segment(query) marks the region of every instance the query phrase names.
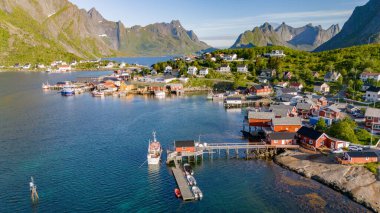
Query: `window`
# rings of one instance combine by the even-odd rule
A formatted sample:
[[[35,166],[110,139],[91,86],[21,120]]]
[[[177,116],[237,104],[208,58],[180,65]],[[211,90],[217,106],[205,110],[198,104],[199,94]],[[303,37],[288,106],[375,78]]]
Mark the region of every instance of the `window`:
[[[278,140],[274,140],[274,143],[278,143]]]
[[[372,120],[372,117],[367,117],[367,120]]]
[[[369,157],[366,157],[366,161],[370,160],[369,159]]]
[[[186,147],[182,147],[182,151],[186,151]]]

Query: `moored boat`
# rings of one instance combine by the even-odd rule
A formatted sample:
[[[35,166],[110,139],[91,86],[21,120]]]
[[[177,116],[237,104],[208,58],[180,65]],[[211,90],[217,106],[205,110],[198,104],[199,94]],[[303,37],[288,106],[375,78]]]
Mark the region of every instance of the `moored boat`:
[[[96,91],[96,90],[92,92],[93,97],[104,97],[104,92],[100,91]]]
[[[183,168],[185,172],[186,175],[194,175],[193,169],[192,168],[190,164],[186,163],[183,165]]]
[[[154,92],[155,97],[162,98],[164,98],[166,95],[164,91],[157,90],[155,91]]]
[[[61,91],[61,95],[64,96],[73,96],[75,93],[74,88],[70,85],[65,85]]]
[[[200,187],[194,186],[192,187],[191,188],[194,195],[195,199],[197,199],[201,200],[203,197],[203,195],[202,191],[198,188]]]
[[[157,141],[156,136],[156,132],[153,132],[153,141],[149,141],[149,144],[147,158],[148,164],[155,165],[159,164],[160,162],[162,150],[160,143],[160,142]]]
[[[186,178],[188,182],[189,185],[191,186],[195,186],[197,184],[195,178],[191,175],[187,175]]]
[[[177,198],[180,198],[182,196],[181,191],[177,188],[175,188],[174,192]]]
[[[42,89],[44,89],[45,90],[50,88],[50,85],[47,81],[46,85],[44,82],[42,85]]]

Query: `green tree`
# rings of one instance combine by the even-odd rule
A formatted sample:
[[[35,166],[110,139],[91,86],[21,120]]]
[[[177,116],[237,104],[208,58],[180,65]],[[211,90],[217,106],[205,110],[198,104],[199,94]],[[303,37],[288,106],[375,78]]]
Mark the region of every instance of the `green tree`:
[[[315,130],[322,132],[325,132],[327,130],[327,126],[325,121],[322,117],[320,118],[319,119],[317,123],[316,122]]]
[[[349,141],[354,143],[358,143],[358,140],[354,130],[356,127],[357,126],[355,122],[352,120],[348,118],[346,118],[337,122],[333,123],[329,129],[328,134],[333,137],[335,137],[339,139]]]

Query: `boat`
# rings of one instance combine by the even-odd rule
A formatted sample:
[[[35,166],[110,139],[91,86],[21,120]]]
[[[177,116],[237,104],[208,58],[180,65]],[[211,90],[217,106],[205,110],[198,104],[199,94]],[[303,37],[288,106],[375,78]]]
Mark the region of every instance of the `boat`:
[[[201,190],[198,188],[200,187],[194,186],[191,188],[195,198],[195,199],[199,200],[197,199],[201,200],[203,198],[203,194]]]
[[[177,188],[175,188],[174,192],[177,198],[183,197],[182,196],[181,191]]]
[[[156,132],[153,132],[153,141],[149,141],[149,145],[148,149],[147,160],[149,165],[156,165],[160,163],[161,156],[162,150],[160,143],[160,142],[157,141],[156,136]]]
[[[33,177],[31,177],[31,181],[29,183],[30,191],[31,199],[33,203],[38,201],[39,197],[37,191],[37,186],[35,185]]]
[[[214,93],[211,91],[210,91],[207,96],[207,100],[213,100]]]
[[[212,100],[224,100],[225,96],[223,93],[219,93],[221,94],[215,94],[212,96]]]
[[[104,92],[100,91],[96,91],[96,90],[92,92],[93,97],[104,97]]]
[[[187,175],[186,178],[188,182],[189,185],[191,186],[195,186],[197,184],[195,178],[191,175]]]
[[[186,163],[183,165],[184,170],[186,175],[194,175],[193,169],[192,168],[190,164]]]
[[[75,94],[75,90],[74,90],[73,86],[67,85],[65,85],[61,91],[61,95],[64,96],[73,96]]]
[[[42,84],[42,89],[46,90],[50,88],[50,85],[47,81],[45,85],[45,83]]]
[[[154,93],[155,97],[162,98],[166,96],[165,92],[163,91],[158,90],[154,91]]]

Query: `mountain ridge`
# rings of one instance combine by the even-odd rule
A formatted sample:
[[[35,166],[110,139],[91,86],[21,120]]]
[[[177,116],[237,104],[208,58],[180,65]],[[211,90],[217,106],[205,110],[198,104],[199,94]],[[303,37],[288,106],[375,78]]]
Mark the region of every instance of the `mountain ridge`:
[[[380,0],[371,0],[366,4],[355,8],[352,14],[348,20],[344,25],[340,33],[333,38],[329,41],[317,48],[316,51],[322,51],[353,46],[366,44],[371,43],[380,43]]]
[[[37,51],[38,47],[49,55],[48,49],[53,48],[55,54],[68,56],[72,58],[75,56],[82,58],[94,58],[112,56],[154,56],[171,55],[192,53],[211,47],[205,43],[200,41],[193,30],[186,31],[178,20],[174,20],[169,23],[157,23],[144,26],[127,28],[120,20],[116,22],[105,19],[102,15],[95,7],[87,11],[78,7],[67,0],[41,0],[37,1],[33,0],[1,0],[0,3],[0,30],[4,32],[4,37],[0,33],[0,38],[5,45],[0,52],[0,62],[9,60],[15,62],[11,57],[13,51],[22,56],[20,61]],[[28,57],[37,60],[46,60],[37,56],[30,56]],[[17,40],[17,47],[13,44]],[[53,57],[53,52],[48,58]],[[22,49],[24,53],[17,51]],[[22,45],[25,47],[19,47],[18,45]]]
[[[295,49],[311,51],[336,35],[340,31],[339,25],[331,25],[328,29],[324,30],[321,26],[313,26],[312,24],[308,24],[302,27],[295,28],[288,25],[284,22],[276,28],[267,22],[265,22],[262,26],[256,27],[251,31],[248,30],[241,34],[239,36],[231,48],[236,48],[262,46],[286,46]]]

